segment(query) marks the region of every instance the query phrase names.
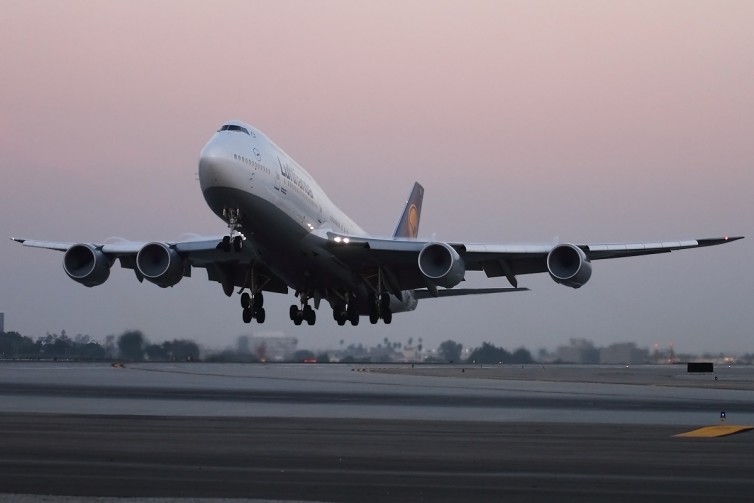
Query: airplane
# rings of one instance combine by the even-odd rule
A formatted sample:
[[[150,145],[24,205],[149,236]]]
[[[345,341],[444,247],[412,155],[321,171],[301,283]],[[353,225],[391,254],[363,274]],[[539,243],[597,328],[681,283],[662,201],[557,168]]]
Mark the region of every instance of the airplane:
[[[590,280],[593,260],[638,256],[728,243],[744,237],[727,237],[666,242],[606,244],[479,244],[418,239],[424,188],[415,182],[391,237],[382,238],[369,235],[331,201],[312,176],[260,130],[241,121],[224,122],[201,151],[198,168],[199,183],[207,205],[229,228],[227,235],[208,238],[194,238],[181,241],[73,243],[10,238],[25,246],[64,251],[63,267],[70,279],[91,288],[107,281],[112,266],[117,259],[123,268],[132,269],[140,282],[146,280],[163,288],[173,287],[196,268],[205,268],[209,280],[219,282],[229,298],[238,287],[244,323],[265,322],[264,291],[285,294],[292,290],[299,301],[290,306],[289,317],[297,325],[314,325],[322,300],[328,302],[337,325],[358,325],[361,316],[368,316],[370,322],[390,324],[394,313],[413,311],[419,301],[426,298],[525,291],[518,286],[518,275],[547,272],[556,283],[578,289]],[[456,288],[470,271],[482,271],[488,278],[505,277],[512,287],[470,289]]]

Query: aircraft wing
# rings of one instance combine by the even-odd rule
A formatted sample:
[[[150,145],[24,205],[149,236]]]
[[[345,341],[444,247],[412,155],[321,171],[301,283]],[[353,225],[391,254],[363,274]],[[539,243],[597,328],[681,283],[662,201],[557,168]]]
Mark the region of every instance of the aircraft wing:
[[[737,240],[743,237],[727,237],[664,242],[597,244],[471,244],[455,242],[441,243],[417,240],[406,240],[343,236],[328,232],[328,245],[334,256],[345,264],[357,270],[367,270],[377,267],[382,268],[393,291],[426,288],[435,296],[441,292],[419,269],[420,254],[429,246],[440,245],[446,250],[452,249],[463,264],[464,271],[482,271],[489,277],[505,276],[513,286],[517,286],[517,275],[550,272],[550,266],[554,267],[557,276],[557,259],[562,259],[562,268],[575,267],[574,275],[582,270],[577,266],[586,264],[583,269],[588,268],[584,284],[591,273],[590,261],[597,260],[663,253],[679,250],[719,245]],[[582,284],[577,284],[579,277],[570,283],[566,272],[562,282],[553,277],[558,282],[577,288]],[[452,252],[448,251],[447,259],[451,261]],[[436,251],[444,252],[435,246]]]
[[[20,238],[10,238],[24,246],[66,252],[74,247],[82,247],[81,251],[88,249],[92,253],[85,252],[86,258],[95,260],[104,260],[107,264],[107,270],[116,259],[120,262],[121,267],[134,270],[139,281],[145,279],[138,271],[136,264],[138,253],[148,245],[158,245],[152,250],[164,250],[166,254],[174,251],[182,262],[179,271],[172,276],[173,284],[177,283],[181,278],[191,276],[191,267],[206,268],[209,280],[220,282],[223,286],[225,293],[230,296],[234,288],[246,285],[249,280],[249,267],[254,261],[254,253],[245,246],[241,251],[230,250],[223,244],[223,236],[198,238],[164,243],[117,240],[103,243],[78,243],[32,240]],[[280,293],[287,293],[287,285],[260,265],[258,272],[264,285],[263,290]],[[90,283],[71,277],[89,286],[101,284],[93,281]],[[169,263],[170,259],[166,255],[162,257]],[[172,284],[159,284],[164,287]]]
[[[414,297],[419,300],[438,297],[449,297],[486,294],[502,293],[528,291],[528,288],[511,288],[504,287],[500,288],[484,288],[464,289],[458,288],[437,290],[436,295],[428,289],[418,289],[413,291]]]

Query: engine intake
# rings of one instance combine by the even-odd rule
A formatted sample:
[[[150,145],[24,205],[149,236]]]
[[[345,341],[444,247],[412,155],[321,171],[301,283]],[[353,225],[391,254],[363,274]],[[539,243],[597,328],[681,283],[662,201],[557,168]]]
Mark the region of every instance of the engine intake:
[[[562,244],[554,247],[547,256],[547,267],[551,277],[556,282],[574,288],[579,288],[585,284],[590,278],[591,274],[591,264],[583,250],[574,245],[568,244]]]
[[[446,243],[430,243],[425,246],[418,255],[418,265],[422,274],[433,284],[447,288],[451,288],[457,285],[464,279],[465,271],[465,265],[456,250]]]
[[[65,253],[63,263],[65,272],[71,279],[88,287],[98,286],[103,283],[108,279],[112,262],[102,251],[89,244],[76,244],[68,249]]]
[[[141,275],[149,281],[163,288],[171,287],[178,283],[184,275],[184,264],[179,254],[164,243],[152,242],[143,246],[137,255],[136,261],[136,265]]]

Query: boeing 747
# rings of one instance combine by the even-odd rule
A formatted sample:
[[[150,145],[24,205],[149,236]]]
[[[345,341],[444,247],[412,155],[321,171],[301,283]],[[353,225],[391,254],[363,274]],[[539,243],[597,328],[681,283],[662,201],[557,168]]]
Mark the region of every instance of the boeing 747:
[[[72,243],[10,238],[26,246],[64,251],[63,266],[69,278],[90,288],[105,283],[116,260],[125,268],[133,270],[139,282],[146,280],[163,288],[175,286],[195,268],[206,269],[209,280],[219,282],[228,297],[239,288],[244,323],[266,321],[263,292],[294,293],[299,300],[290,307],[289,316],[294,323],[314,325],[323,300],[329,304],[334,319],[339,325],[358,324],[361,316],[368,316],[371,323],[391,323],[393,313],[413,311],[422,298],[518,291],[518,275],[547,272],[556,283],[578,289],[590,280],[593,260],[636,256],[723,244],[742,237],[726,237],[666,242],[622,244],[479,244],[418,239],[424,187],[415,182],[391,238],[372,237],[330,201],[311,175],[259,130],[243,122],[231,121],[221,126],[201,152],[198,169],[201,189],[209,208],[228,225],[227,235],[183,241]],[[488,277],[505,277],[511,286],[480,289],[456,288],[470,271],[482,271]]]

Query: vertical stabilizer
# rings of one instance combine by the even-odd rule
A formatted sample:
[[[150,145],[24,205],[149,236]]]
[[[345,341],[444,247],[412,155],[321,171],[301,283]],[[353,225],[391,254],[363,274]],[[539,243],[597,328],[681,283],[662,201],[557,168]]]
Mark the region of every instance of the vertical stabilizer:
[[[417,181],[415,183],[393,234],[393,238],[408,238],[412,239],[417,237],[418,233],[422,203],[424,193],[424,189]]]

